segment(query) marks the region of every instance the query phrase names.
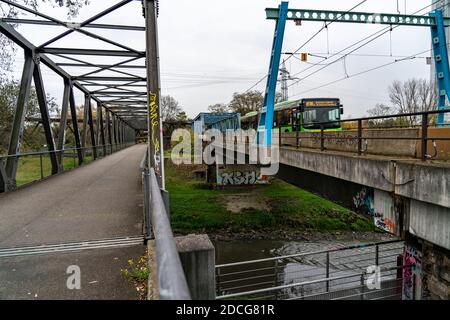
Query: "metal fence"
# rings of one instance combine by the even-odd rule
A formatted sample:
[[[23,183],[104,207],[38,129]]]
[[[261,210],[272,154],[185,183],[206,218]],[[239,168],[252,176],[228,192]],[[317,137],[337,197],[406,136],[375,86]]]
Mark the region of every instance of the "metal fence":
[[[360,299],[401,299],[402,260],[403,242],[396,240],[384,242],[342,247],[334,249],[288,255],[256,260],[225,264],[216,266],[216,277],[217,299]],[[381,272],[380,287],[373,290],[367,290],[366,283],[371,274],[367,271],[371,268],[379,267]]]
[[[113,144],[91,146],[79,148],[66,148],[62,150],[32,152],[10,155],[4,155],[0,156],[0,169],[5,167],[7,159],[13,158],[17,163],[16,187],[23,186],[43,179],[55,174],[63,172],[104,157],[135,144],[133,143],[119,143]],[[61,165],[57,168],[52,165],[52,157],[56,157]]]
[[[421,144],[417,157],[423,160],[432,159],[437,155],[436,143],[440,141],[450,141],[450,135],[446,136],[429,136],[429,129],[434,126],[430,123],[431,118],[439,114],[443,114],[450,113],[450,109],[446,110],[438,110],[422,112],[397,114],[393,115],[357,118],[340,120],[341,126],[350,123],[355,124],[356,136],[340,136],[333,132],[327,131],[327,125],[332,124],[336,124],[336,121],[314,123],[320,128],[316,134],[312,132],[308,135],[304,135],[301,131],[298,123],[293,126],[293,130],[296,136],[289,135],[281,131],[281,126],[279,126],[278,139],[279,145],[290,145],[299,148],[301,145],[301,140],[319,139],[320,143],[320,150],[323,151],[327,149],[327,141],[332,140],[352,140],[357,142],[355,147],[354,152],[360,155],[364,154],[367,150],[367,143],[371,140],[392,140],[419,141]],[[368,136],[363,134],[369,129],[410,128],[420,128],[420,136],[416,137],[406,137],[401,135],[383,136]],[[389,123],[390,120],[394,121],[396,119],[410,124],[399,125],[393,123]],[[434,149],[430,155],[429,141]],[[450,128],[450,124],[445,126]]]
[[[191,298],[186,279],[178,252],[170,223],[169,212],[167,209],[168,203],[164,190],[161,190],[160,184],[153,168],[148,168],[148,153],[147,151],[141,162],[140,167],[142,174],[144,198],[144,234],[146,240],[154,239],[156,250],[158,289],[159,298],[163,300],[190,300]]]

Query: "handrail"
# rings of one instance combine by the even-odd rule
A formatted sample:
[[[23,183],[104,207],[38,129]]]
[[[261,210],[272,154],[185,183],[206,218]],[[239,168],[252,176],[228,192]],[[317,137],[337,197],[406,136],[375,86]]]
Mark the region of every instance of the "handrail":
[[[333,121],[320,122],[316,122],[313,124],[317,125],[321,125],[330,124],[338,122],[347,122],[376,120],[394,118],[408,117],[415,116],[421,116],[437,114],[444,113],[449,113],[450,109],[444,109],[440,110],[437,110],[425,111],[410,113],[402,113],[389,115],[375,116],[363,117],[347,119],[341,119]]]
[[[221,296],[217,296],[216,299],[226,299],[255,294],[276,291],[285,289],[289,289],[295,287],[308,285],[326,282],[344,279],[348,278],[352,278],[366,275],[366,272],[360,272],[362,273],[357,273],[350,275],[344,275],[340,276],[328,277],[320,279],[305,281],[277,286],[266,288],[252,290],[244,292],[235,293],[223,295]],[[397,270],[406,268],[411,266],[398,266],[396,267],[390,267],[380,268],[381,272]]]
[[[109,144],[93,146],[80,147],[80,148],[75,147],[71,148],[67,148],[60,150],[48,150],[35,152],[21,153],[14,154],[10,155],[0,155],[0,159],[2,159],[14,157],[21,157],[30,156],[43,155],[62,152],[71,151],[90,149],[106,147],[110,146],[127,145],[131,143],[117,143],[115,144]]]
[[[238,262],[224,264],[216,265],[216,269],[241,265],[257,263],[277,260],[314,255],[330,252],[334,252],[341,251],[356,249],[365,248],[395,243],[400,243],[404,241],[400,240],[387,240],[389,241],[376,242],[361,244],[353,245],[331,249],[299,253],[288,255],[282,256],[278,256],[267,258],[253,260],[249,260]]]
[[[143,172],[148,168],[148,148],[147,148],[142,160],[141,161],[139,167],[140,171]]]
[[[143,172],[144,182],[144,200],[147,204],[145,209],[146,221],[151,221],[151,226],[155,240],[158,284],[159,296],[161,300],[190,300],[191,298],[185,275],[178,252],[168,216],[161,193],[160,187],[153,167],[147,170],[146,166],[148,158],[145,154],[141,162],[140,167]]]

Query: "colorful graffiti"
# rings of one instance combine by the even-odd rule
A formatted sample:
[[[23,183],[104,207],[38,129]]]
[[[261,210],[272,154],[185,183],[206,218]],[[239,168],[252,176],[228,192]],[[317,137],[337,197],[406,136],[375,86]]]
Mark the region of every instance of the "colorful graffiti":
[[[235,171],[233,172],[223,172],[219,175],[218,184],[225,185],[245,185],[254,184],[258,183],[258,175],[256,171],[249,171],[243,172],[239,171]]]
[[[413,246],[406,244],[405,245],[403,263],[403,300],[420,300],[422,293],[422,252]]]
[[[396,234],[397,230],[397,226],[395,222],[391,219],[393,210],[392,205],[392,198],[388,195],[383,194],[383,191],[376,191],[372,188],[363,187],[353,198],[353,203],[355,207],[359,212],[370,215],[372,218],[373,216],[375,226],[387,232],[391,233]],[[375,192],[378,192],[377,203],[375,203]]]
[[[376,211],[374,207],[374,192],[373,188],[368,188],[364,187],[353,197],[353,201],[355,208],[364,213],[372,216],[376,216]]]
[[[397,228],[396,224],[391,220],[392,219],[375,216],[374,218],[374,222],[377,227],[387,232],[394,233],[395,233]]]

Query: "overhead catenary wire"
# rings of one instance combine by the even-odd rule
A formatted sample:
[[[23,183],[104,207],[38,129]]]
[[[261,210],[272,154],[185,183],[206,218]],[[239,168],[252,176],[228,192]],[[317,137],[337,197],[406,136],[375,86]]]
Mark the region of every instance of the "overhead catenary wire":
[[[368,1],[369,0],[363,0],[345,12],[338,16],[333,20],[329,22],[326,22],[322,28],[321,28],[309,38],[289,56],[283,61],[287,61],[298,52],[311,41],[329,25],[339,19],[346,13],[348,13],[355,9],[364,3]],[[265,76],[260,79],[253,85],[248,89],[244,92],[248,92],[251,90],[268,77],[267,73]]]
[[[334,60],[324,65],[321,60],[322,67],[314,71],[302,78],[290,84],[288,87],[295,85],[304,80],[326,68],[329,66],[334,64],[340,61],[350,54],[356,51],[377,39],[388,32],[396,28],[402,26],[400,25],[393,26],[395,27],[390,26],[383,28],[360,40],[330,56],[325,59],[331,58],[355,46],[362,42],[366,41],[366,42],[352,50],[346,53]],[[305,69],[298,72],[293,75],[294,77],[307,71],[320,64],[314,64]],[[433,5],[442,1],[443,0],[437,0],[431,4],[424,7],[412,13],[413,15]],[[445,5],[441,5],[438,9],[442,8]],[[428,13],[422,14],[424,15]]]
[[[427,52],[429,52],[433,49],[428,49],[413,55],[412,55],[406,58],[399,59],[374,67],[355,73],[356,74],[346,75],[346,76],[321,85],[304,91],[294,95],[293,97],[294,97],[313,91],[345,80],[370,72],[389,66],[395,64],[399,62],[415,59],[417,54],[418,55],[423,54]],[[447,45],[449,44],[448,42]]]

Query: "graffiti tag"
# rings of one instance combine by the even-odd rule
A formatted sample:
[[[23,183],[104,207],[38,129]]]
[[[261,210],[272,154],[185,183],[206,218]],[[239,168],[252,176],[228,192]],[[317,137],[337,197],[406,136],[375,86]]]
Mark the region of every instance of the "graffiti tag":
[[[149,108],[149,121],[151,129],[151,141],[154,148],[155,171],[159,172],[160,152],[159,129],[159,118],[158,111],[159,107],[156,100],[158,96],[154,93],[150,93],[150,100],[148,108]]]
[[[250,171],[244,172],[236,171],[234,172],[223,172],[220,176],[222,185],[243,185],[254,184],[258,182],[257,173],[254,171]]]
[[[376,216],[374,219],[375,226],[387,232],[394,233],[395,233],[396,229],[396,224],[391,220],[390,219]]]
[[[403,266],[403,300],[415,300],[420,299],[421,295],[422,281],[422,252],[416,248],[410,245],[405,245],[404,253]]]

